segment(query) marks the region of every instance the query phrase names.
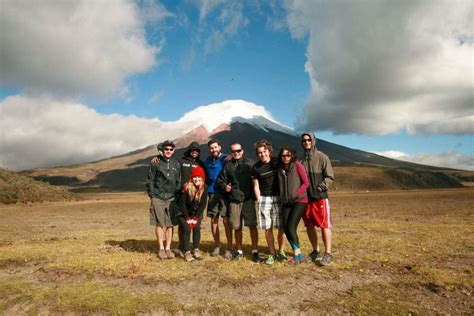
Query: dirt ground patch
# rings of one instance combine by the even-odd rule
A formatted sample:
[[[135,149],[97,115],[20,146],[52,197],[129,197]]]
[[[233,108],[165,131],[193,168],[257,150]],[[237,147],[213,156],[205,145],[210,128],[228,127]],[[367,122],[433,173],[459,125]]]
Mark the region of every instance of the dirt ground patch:
[[[310,263],[293,266],[283,263],[267,266],[251,262],[248,232],[244,233],[246,259],[236,262],[206,255],[203,261],[187,263],[180,259],[160,261],[156,257],[157,248],[152,229],[148,224],[148,199],[145,194],[134,193],[84,194],[81,201],[47,203],[24,205],[0,205],[0,311],[5,314],[48,313],[102,313],[109,314],[198,313],[211,314],[234,313],[256,314],[275,313],[331,313],[394,314],[474,314],[472,264],[474,257],[474,189],[454,189],[387,192],[337,193],[331,197],[334,220],[333,243],[335,263],[323,269]],[[208,222],[203,226],[202,250],[209,252],[213,246]],[[298,231],[304,253],[311,251],[302,222]],[[266,253],[264,237],[260,232],[260,252]]]

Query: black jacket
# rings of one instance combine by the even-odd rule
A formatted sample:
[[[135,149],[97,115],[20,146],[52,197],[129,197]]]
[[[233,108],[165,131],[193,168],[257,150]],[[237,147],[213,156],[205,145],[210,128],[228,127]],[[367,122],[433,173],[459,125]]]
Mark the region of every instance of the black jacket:
[[[207,205],[208,197],[208,189],[207,185],[204,185],[204,189],[200,201],[191,200],[189,196],[186,192],[181,192],[179,197],[178,204],[178,209],[175,216],[182,216],[187,217],[196,215],[201,216],[205,209]]]
[[[169,200],[176,197],[181,188],[181,166],[178,160],[172,157],[171,159],[167,160],[162,156],[160,156],[160,162],[156,164],[151,164],[147,175],[146,186],[147,192],[150,198],[154,197],[163,200]]]
[[[230,200],[234,202],[242,202],[251,199],[253,196],[253,186],[251,176],[251,169],[254,161],[244,157],[238,161],[233,159],[227,162],[218,177],[217,183],[221,187],[222,191],[226,193]],[[232,187],[231,192],[226,192],[226,185],[231,183]]]

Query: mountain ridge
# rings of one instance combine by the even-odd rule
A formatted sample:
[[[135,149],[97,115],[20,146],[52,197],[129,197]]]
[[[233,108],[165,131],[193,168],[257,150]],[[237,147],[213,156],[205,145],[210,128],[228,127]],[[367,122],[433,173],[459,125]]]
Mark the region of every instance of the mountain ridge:
[[[340,178],[341,189],[354,189],[354,188],[375,190],[378,186],[383,189],[424,188],[435,187],[460,187],[459,181],[445,174],[441,175],[442,171],[448,169],[401,161],[343,146],[319,139],[317,143],[318,149],[327,154],[331,159],[336,170],[336,180],[338,171],[347,178],[352,178],[352,184]],[[143,189],[147,169],[152,157],[156,155],[156,145],[151,145],[128,153],[97,161],[68,167],[33,169],[22,173],[37,179],[60,185],[69,185],[80,189],[91,188],[102,190],[138,190]],[[202,153],[208,153],[207,142],[209,138],[216,138],[222,143],[223,152],[227,152],[230,145],[237,141],[241,143],[248,157],[256,160],[253,148],[254,143],[261,139],[267,139],[273,143],[275,150],[273,154],[276,155],[279,148],[284,144],[292,146],[301,154],[300,138],[296,133],[265,118],[240,119],[236,117],[230,124],[222,123],[208,133],[205,126],[200,125],[174,140],[177,144],[175,155],[181,156],[191,141],[199,141]],[[359,173],[363,180],[355,179],[351,176],[351,172]],[[379,180],[365,178],[375,177],[376,173]],[[363,168],[368,176],[360,172]],[[362,181],[364,183],[353,185]],[[407,172],[402,170],[412,170]]]

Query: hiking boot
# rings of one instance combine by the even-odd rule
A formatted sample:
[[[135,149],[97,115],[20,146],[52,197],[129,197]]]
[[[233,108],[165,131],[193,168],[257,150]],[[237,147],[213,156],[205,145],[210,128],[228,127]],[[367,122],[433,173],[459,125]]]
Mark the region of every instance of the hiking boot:
[[[190,251],[188,251],[184,254],[184,258],[187,262],[191,262],[195,260],[195,259]]]
[[[327,266],[333,264],[333,258],[331,254],[330,253],[326,253],[322,256],[324,257],[319,261],[316,263],[320,266]]]
[[[167,258],[170,259],[175,258],[175,254],[169,249],[167,249],[166,252]]]
[[[166,259],[168,258],[165,250],[164,249],[160,249],[162,250],[159,250],[158,254],[158,258],[161,259]]]
[[[176,256],[180,258],[184,258],[184,252],[179,249],[173,249],[172,251],[175,255]]]
[[[203,259],[203,255],[202,251],[201,251],[198,249],[194,249],[193,254],[195,259],[200,260],[202,260]]]
[[[211,256],[215,257],[218,256],[219,256],[220,252],[220,247],[218,246],[212,251]]]
[[[284,261],[288,260],[288,258],[284,252],[282,251],[281,251],[277,253],[276,256],[276,260],[281,262]]]
[[[224,254],[224,258],[227,259],[233,259],[234,255],[233,255],[232,251],[228,250],[226,250]]]
[[[240,260],[244,257],[243,252],[236,251],[238,252],[235,253],[235,257],[234,255],[233,260],[239,261]]]
[[[252,252],[252,260],[257,263],[259,263],[263,261],[263,260],[260,256],[258,252]]]
[[[303,254],[298,254],[289,259],[288,262],[291,265],[297,265],[305,261]]]
[[[270,254],[265,261],[265,264],[269,265],[273,265],[274,263],[274,255]]]

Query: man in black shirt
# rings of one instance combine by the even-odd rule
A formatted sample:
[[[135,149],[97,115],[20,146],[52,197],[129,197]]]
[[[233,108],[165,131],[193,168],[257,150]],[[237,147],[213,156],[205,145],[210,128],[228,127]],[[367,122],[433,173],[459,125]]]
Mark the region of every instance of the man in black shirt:
[[[255,196],[257,200],[259,223],[259,229],[265,229],[265,235],[269,251],[268,259],[264,262],[267,264],[273,264],[275,259],[282,261],[288,259],[283,251],[284,241],[284,232],[281,226],[281,206],[279,189],[277,171],[278,167],[276,158],[272,157],[272,147],[271,143],[265,140],[261,140],[255,144],[255,148],[256,154],[259,160],[252,168],[251,172]],[[273,227],[278,228],[278,253],[275,252],[274,238],[273,231]]]

